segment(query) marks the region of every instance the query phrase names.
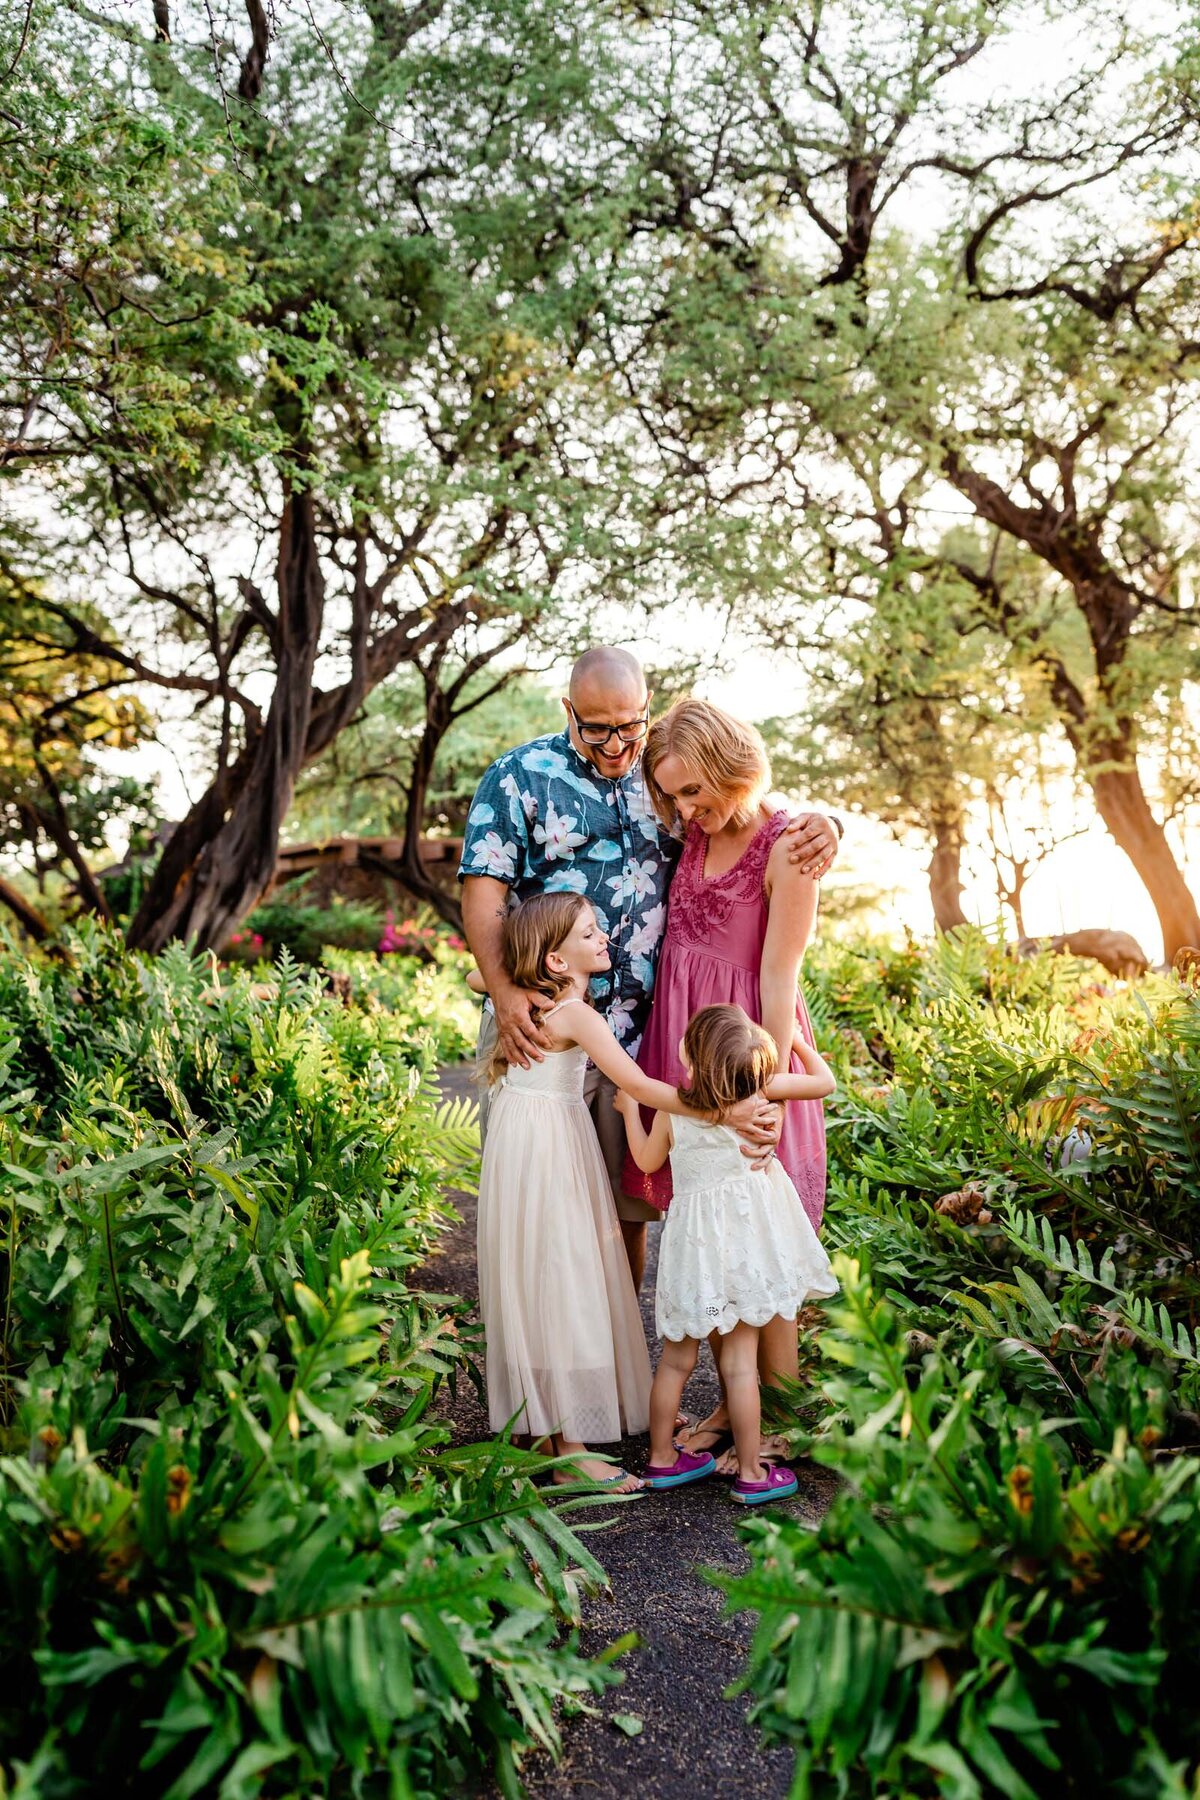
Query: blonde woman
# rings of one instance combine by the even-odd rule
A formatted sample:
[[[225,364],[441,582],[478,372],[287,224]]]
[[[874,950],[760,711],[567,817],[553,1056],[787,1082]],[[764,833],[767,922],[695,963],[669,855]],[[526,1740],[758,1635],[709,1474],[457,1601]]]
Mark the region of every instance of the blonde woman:
[[[737,1005],[774,1038],[781,1071],[805,1072],[792,1046],[797,1033],[809,1047],[815,1042],[798,983],[803,957],[816,922],[818,883],[789,859],[784,835],[789,815],[764,803],[770,784],[770,766],[759,733],[711,703],[690,697],[678,702],[650,728],[642,760],[647,794],[663,823],[684,826],[684,849],[670,891],[667,925],[648,1024],[638,1059],[645,1074],[676,1087],[686,1081],[679,1048],[692,1015],[711,1005]],[[777,1153],[815,1230],[822,1219],[825,1185],[825,1131],[822,1105],[815,1099],[788,1103]],[[778,1317],[764,1325],[759,1336],[759,1366],[765,1382],[797,1376],[796,1324]],[[686,1439],[688,1450],[721,1454],[733,1441],[723,1407]],[[670,1168],[639,1176],[630,1158],[625,1185],[665,1211],[671,1200]]]

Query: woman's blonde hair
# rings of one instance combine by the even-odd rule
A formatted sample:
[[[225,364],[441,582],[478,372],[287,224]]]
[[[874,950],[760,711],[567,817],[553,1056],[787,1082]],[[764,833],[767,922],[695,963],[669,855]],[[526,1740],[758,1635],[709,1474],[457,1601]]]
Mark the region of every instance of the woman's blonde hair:
[[[717,1120],[740,1101],[760,1093],[779,1067],[775,1040],[738,1005],[724,1004],[705,1007],[691,1017],[683,1037],[683,1052],[690,1071],[689,1086],[679,1088],[680,1098],[690,1109]]]
[[[560,949],[589,901],[581,894],[569,891],[539,893],[518,904],[504,919],[502,953],[505,972],[515,985],[544,997],[548,1007],[572,986],[570,977],[549,970],[547,956]],[[497,1045],[484,1072],[490,1086],[502,1077],[508,1064]],[[541,1018],[543,1009],[534,1007],[532,1015],[536,1023]]]
[[[733,822],[739,826],[749,823],[770,783],[771,771],[760,732],[709,702],[691,697],[676,702],[649,730],[642,761],[646,788],[656,813],[670,829],[675,823],[677,811],[674,799],[663,792],[655,778],[655,770],[668,755],[677,754],[695,776],[723,798],[734,800]]]

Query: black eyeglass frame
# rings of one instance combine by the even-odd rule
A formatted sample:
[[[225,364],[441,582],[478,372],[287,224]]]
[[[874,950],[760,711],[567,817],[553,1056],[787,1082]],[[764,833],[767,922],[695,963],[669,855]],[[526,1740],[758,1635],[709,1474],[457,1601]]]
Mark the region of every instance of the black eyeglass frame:
[[[607,726],[600,722],[593,723],[581,720],[572,703],[567,699],[567,706],[580,737],[591,748],[604,748],[615,734],[623,744],[633,744],[641,741],[647,734],[649,721],[648,704],[646,713],[638,718],[615,725]],[[625,737],[625,733],[635,726],[639,728],[634,737]],[[587,732],[604,733],[601,737],[590,739],[586,736]]]

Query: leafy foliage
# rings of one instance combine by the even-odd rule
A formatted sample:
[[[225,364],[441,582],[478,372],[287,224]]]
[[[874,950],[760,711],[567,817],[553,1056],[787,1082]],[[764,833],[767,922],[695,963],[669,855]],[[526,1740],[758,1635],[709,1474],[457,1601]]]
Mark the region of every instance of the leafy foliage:
[[[750,1571],[718,1578],[732,1604],[760,1615],[743,1682],[763,1729],[797,1749],[796,1796],[941,1794],[967,1800],[993,1795],[1190,1796],[1200,1763],[1200,1738],[1190,1697],[1200,1666],[1194,1617],[1200,1573],[1200,1436],[1193,1122],[1200,1102],[1200,994],[1162,979],[1105,989],[1088,966],[1049,956],[1017,960],[976,933],[954,934],[929,950],[822,946],[806,984],[845,1084],[832,1109],[830,1229],[842,1291],[805,1355],[816,1389],[794,1393],[782,1419],[795,1444],[845,1479],[816,1533],[783,1516],[749,1523]]]
[[[604,1576],[567,1520],[585,1494],[549,1506],[533,1481],[549,1464],[503,1443],[452,1449],[433,1404],[441,1384],[461,1379],[474,1338],[458,1304],[407,1285],[450,1213],[442,1185],[470,1181],[476,1134],[466,1108],[439,1109],[431,1075],[436,1046],[405,1014],[330,1000],[316,976],[283,957],[269,986],[237,973],[218,986],[211,962],[173,949],[154,963],[127,955],[110,934],[93,929],[70,940],[70,960],[55,965],[0,958],[0,1675],[9,1698],[0,1727],[0,1768],[15,1790],[67,1796],[104,1790],[169,1795],[440,1794],[491,1766],[504,1791],[516,1793],[518,1756],[529,1744],[557,1747],[555,1704],[613,1679],[608,1662],[583,1662],[570,1635],[581,1590]]]

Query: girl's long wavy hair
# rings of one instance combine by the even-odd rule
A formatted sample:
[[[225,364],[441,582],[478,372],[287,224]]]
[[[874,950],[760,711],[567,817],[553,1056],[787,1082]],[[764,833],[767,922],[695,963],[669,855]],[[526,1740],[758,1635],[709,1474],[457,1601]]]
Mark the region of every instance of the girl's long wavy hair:
[[[733,1105],[762,1091],[779,1067],[775,1039],[760,1025],[751,1020],[741,1007],[729,1003],[705,1007],[691,1016],[683,1037],[683,1052],[690,1071],[689,1085],[679,1089],[680,1098],[687,1106],[713,1120],[719,1120]]]
[[[670,830],[676,824],[676,802],[660,788],[655,777],[658,765],[670,754],[678,755],[693,775],[713,791],[734,802],[733,820],[738,826],[749,824],[770,784],[771,770],[760,732],[709,702],[690,697],[679,700],[649,728],[642,762],[646,789],[655,811]]]
[[[547,966],[547,956],[561,948],[583,911],[590,904],[585,896],[574,892],[543,892],[522,902],[509,913],[504,921],[502,950],[505,972],[516,985],[544,997],[548,1007],[571,987],[571,978],[553,973]],[[489,1086],[501,1079],[509,1065],[497,1045],[487,1065],[484,1078]],[[534,1018],[540,1020],[543,1008],[534,1008]]]

